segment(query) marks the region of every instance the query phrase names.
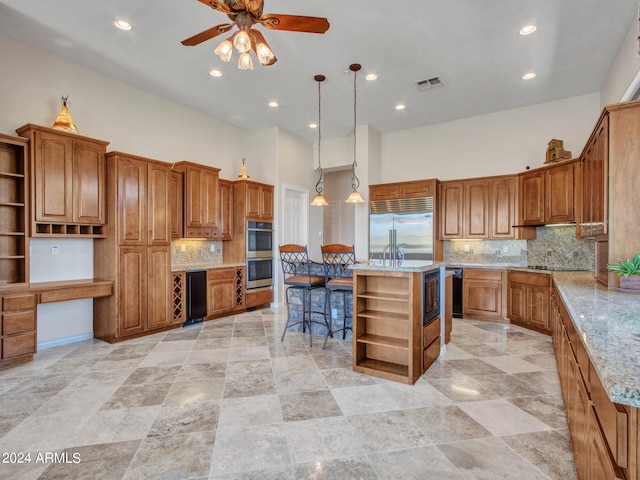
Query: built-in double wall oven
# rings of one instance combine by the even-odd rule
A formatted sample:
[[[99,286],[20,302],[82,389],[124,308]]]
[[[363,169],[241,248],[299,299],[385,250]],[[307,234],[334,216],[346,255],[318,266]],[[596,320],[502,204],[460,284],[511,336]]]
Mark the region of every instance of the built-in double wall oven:
[[[246,232],[246,286],[247,290],[271,287],[273,283],[273,223],[263,222],[248,221]]]

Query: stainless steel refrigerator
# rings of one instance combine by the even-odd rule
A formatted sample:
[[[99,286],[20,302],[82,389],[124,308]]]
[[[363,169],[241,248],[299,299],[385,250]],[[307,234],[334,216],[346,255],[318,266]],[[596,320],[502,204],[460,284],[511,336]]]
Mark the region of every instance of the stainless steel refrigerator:
[[[394,243],[403,251],[405,260],[433,260],[433,199],[429,197],[403,200],[386,200],[370,202],[369,234],[369,258],[380,259],[386,245]]]

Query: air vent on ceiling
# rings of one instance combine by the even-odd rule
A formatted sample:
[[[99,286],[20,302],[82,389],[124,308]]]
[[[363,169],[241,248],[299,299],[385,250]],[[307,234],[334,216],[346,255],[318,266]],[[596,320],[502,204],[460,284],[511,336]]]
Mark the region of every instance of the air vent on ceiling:
[[[438,77],[433,77],[433,78],[422,80],[415,82],[416,87],[421,91],[428,90],[438,87],[442,85],[442,83]]]

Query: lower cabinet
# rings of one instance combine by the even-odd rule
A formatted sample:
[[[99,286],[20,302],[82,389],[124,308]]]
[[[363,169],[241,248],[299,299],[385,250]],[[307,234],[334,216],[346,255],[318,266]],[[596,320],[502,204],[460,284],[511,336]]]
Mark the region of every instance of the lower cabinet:
[[[37,298],[36,294],[26,293],[22,294],[10,294],[0,297],[2,309],[1,317],[0,368],[14,364],[31,360],[36,350],[36,316]]]
[[[628,480],[640,478],[636,461],[633,466],[629,460],[637,449],[637,439],[632,432],[633,421],[630,420],[624,407],[610,401],[590,361],[582,340],[556,288],[551,292],[551,326],[559,376],[578,480]]]
[[[549,317],[549,300],[551,276],[547,273],[539,273],[519,271],[508,271],[507,315],[511,322],[518,325],[544,333],[551,333]]]
[[[439,316],[423,327],[423,360],[422,369],[424,373],[434,361],[438,358],[440,351],[441,318]]]
[[[463,314],[481,318],[492,319],[504,317],[505,309],[506,270],[464,268],[463,272]]]
[[[207,271],[207,316],[217,316],[236,310],[236,305],[235,299],[236,291],[235,287],[236,273],[235,268],[222,268],[218,269],[211,269]]]

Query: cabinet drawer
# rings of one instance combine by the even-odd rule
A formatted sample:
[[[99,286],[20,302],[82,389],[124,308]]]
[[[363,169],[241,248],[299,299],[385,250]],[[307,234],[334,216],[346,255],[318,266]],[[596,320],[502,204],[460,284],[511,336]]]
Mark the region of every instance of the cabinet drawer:
[[[27,312],[22,312],[3,314],[2,317],[2,335],[12,335],[35,331],[36,327],[36,311],[25,311]]]
[[[36,294],[23,294],[25,295],[20,295],[4,296],[2,303],[2,307],[4,312],[16,311],[22,310],[35,309],[37,304],[37,298]]]
[[[440,351],[440,343],[439,338],[434,341],[424,350],[423,355],[423,371],[426,371],[431,364],[438,358]]]
[[[235,281],[236,268],[217,268],[215,269],[209,269],[207,272],[207,277],[208,281],[223,280],[230,280]]]
[[[504,270],[477,269],[463,269],[463,279],[475,279],[497,281],[501,281]]]
[[[440,317],[438,316],[428,324],[423,327],[423,348],[427,348],[435,339],[439,337],[440,333]]]
[[[8,359],[25,355],[36,353],[36,337],[35,332],[26,333],[26,334],[3,338],[2,341],[2,359]]]
[[[509,271],[508,277],[511,282],[537,286],[543,286],[548,287],[550,284],[551,275],[544,273],[523,272],[517,271]]]

